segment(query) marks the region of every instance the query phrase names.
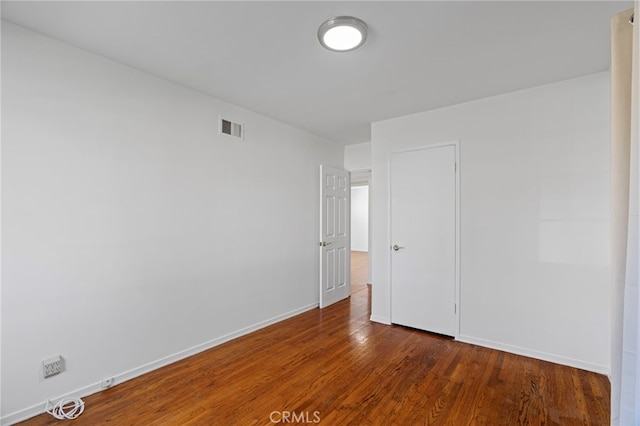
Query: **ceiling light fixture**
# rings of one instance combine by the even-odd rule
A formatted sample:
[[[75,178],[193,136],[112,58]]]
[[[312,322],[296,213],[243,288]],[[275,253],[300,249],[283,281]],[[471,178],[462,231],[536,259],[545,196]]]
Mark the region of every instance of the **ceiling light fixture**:
[[[367,25],[361,20],[357,18],[348,16],[339,16],[326,21],[318,28],[318,38],[321,44],[326,48],[333,51],[345,52],[353,50],[361,46],[365,41],[367,37]]]

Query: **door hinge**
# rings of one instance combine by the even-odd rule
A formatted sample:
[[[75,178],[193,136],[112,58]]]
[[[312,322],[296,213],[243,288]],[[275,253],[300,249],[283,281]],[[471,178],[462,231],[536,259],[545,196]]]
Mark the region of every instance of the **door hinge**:
[[[458,162],[454,163],[454,171],[458,172],[457,171],[457,163]]]
[[[454,314],[457,314],[457,304],[454,304]]]

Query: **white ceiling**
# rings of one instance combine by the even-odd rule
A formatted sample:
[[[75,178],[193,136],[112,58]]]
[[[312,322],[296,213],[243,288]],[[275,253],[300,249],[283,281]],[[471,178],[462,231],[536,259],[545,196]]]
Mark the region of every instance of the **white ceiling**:
[[[356,1],[222,2],[151,1],[131,2],[56,1],[34,2],[2,1],[2,18],[98,54],[344,144],[370,141],[370,123],[394,117],[427,110],[609,69],[610,16],[632,7],[632,2],[597,1],[579,2],[540,1],[536,2],[510,1],[486,2],[439,1],[385,2]],[[352,15],[364,19],[371,31],[363,48],[347,53],[334,53],[323,49],[317,41],[316,30],[323,21],[338,15]]]

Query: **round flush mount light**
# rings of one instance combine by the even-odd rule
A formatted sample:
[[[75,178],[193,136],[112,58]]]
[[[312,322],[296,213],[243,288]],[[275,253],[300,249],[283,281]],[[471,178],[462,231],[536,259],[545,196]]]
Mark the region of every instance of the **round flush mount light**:
[[[348,16],[339,16],[326,21],[318,28],[318,38],[321,44],[329,50],[343,52],[353,50],[361,46],[365,41],[367,37],[367,25],[361,20],[357,18]]]

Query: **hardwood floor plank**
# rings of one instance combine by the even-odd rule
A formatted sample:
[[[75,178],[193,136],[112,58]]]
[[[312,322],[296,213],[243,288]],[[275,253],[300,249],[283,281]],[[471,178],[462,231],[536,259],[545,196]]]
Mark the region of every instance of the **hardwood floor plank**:
[[[255,332],[85,398],[86,409],[73,425],[247,425],[298,424],[319,419],[321,425],[454,425],[609,425],[609,384],[607,378],[597,374],[455,341],[451,339],[404,327],[384,325],[370,322],[370,288],[367,284],[366,253],[353,252],[352,257],[352,296],[323,310],[316,309]],[[26,425],[51,425],[59,423],[46,413],[22,423]],[[288,411],[288,423],[281,420]]]

